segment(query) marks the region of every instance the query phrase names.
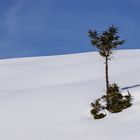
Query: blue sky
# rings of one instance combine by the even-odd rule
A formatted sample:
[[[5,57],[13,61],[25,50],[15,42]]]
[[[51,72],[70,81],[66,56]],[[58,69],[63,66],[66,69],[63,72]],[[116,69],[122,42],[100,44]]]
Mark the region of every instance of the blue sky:
[[[108,26],[113,24],[119,27],[120,35],[122,39],[126,39],[127,43],[123,45],[120,49],[133,49],[140,48],[139,37],[140,29],[139,25],[140,25],[140,0],[4,0],[0,0],[0,58],[20,57],[33,56],[51,55],[71,53],[76,53],[90,51],[94,51],[94,48],[90,44],[87,32],[90,29],[95,29],[99,31],[105,30]]]

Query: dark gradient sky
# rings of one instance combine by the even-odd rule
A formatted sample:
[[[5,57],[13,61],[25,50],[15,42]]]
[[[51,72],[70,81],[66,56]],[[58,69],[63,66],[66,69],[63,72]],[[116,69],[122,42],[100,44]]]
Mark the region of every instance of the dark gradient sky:
[[[133,49],[140,48],[140,26],[140,0],[4,0],[6,1],[0,0],[0,58],[19,57],[31,56],[50,55],[62,54],[71,53],[75,53],[89,51],[94,51],[93,47],[91,47],[87,33],[89,29],[95,29],[99,31],[106,29],[106,27],[113,24],[119,27],[120,35],[122,39],[126,39],[127,43],[123,45],[120,49]]]

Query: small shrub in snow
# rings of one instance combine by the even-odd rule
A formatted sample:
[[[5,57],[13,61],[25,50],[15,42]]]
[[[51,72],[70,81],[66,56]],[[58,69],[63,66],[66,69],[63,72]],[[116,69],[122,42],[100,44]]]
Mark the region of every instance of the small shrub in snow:
[[[115,84],[109,85],[107,94],[96,100],[95,101],[94,103],[91,103],[91,107],[92,107],[91,113],[95,119],[100,119],[105,117],[106,115],[105,111],[106,112],[107,111],[111,113],[116,113],[120,112],[125,109],[131,106],[132,104],[132,97],[130,93],[129,92],[128,90],[128,94],[124,96],[125,95],[122,95],[119,89],[119,86],[118,85],[114,83]]]
[[[127,108],[131,106],[132,105],[131,100],[132,102],[132,98],[130,94],[130,92],[128,95],[124,96],[122,95],[119,89],[119,86],[117,84],[113,84],[109,86],[107,94],[105,97],[107,105],[106,104],[106,108],[109,112],[114,113],[121,112],[122,110]]]
[[[94,119],[100,119],[105,117],[105,115],[106,117],[105,108],[100,101],[101,101],[101,99],[97,99],[94,103],[91,103],[92,110],[91,111],[92,116],[93,114]]]

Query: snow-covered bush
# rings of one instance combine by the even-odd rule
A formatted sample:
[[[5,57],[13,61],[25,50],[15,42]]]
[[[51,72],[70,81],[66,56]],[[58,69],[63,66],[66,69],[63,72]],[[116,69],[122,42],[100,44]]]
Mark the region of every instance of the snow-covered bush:
[[[132,105],[131,101],[132,103],[132,98],[129,92],[128,95],[123,96],[121,93],[121,92],[118,85],[114,83],[115,84],[109,85],[109,86],[107,94],[105,97],[106,103],[107,103],[106,108],[109,112],[114,113],[121,112],[122,110],[127,108],[131,106]]]
[[[122,95],[118,85],[114,83],[115,84],[109,85],[107,94],[98,99],[93,102],[95,103],[91,103],[91,108],[92,106],[91,113],[95,119],[100,119],[105,117],[107,111],[111,113],[115,113],[120,112],[124,109],[125,109],[131,106],[132,104],[132,97],[130,93],[129,92],[128,90],[128,94],[124,96],[125,95]]]
[[[94,101],[94,104],[92,101],[91,106],[92,107],[91,114],[93,115],[94,119],[100,119],[105,117],[106,115],[105,110],[105,106],[103,105],[101,100],[103,99],[96,99],[98,100]]]

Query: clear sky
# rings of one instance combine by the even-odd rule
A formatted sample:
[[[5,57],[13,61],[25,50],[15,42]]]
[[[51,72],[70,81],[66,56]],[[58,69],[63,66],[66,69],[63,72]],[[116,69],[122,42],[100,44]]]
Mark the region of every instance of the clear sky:
[[[120,35],[122,39],[126,39],[127,43],[123,45],[120,49],[127,49],[140,48],[140,12],[140,0],[0,0],[0,58],[19,57],[31,56],[50,55],[62,54],[83,52],[90,51],[94,51],[94,48],[90,44],[87,32],[90,29],[95,29],[101,31],[105,29],[110,25],[115,25],[119,27]]]

